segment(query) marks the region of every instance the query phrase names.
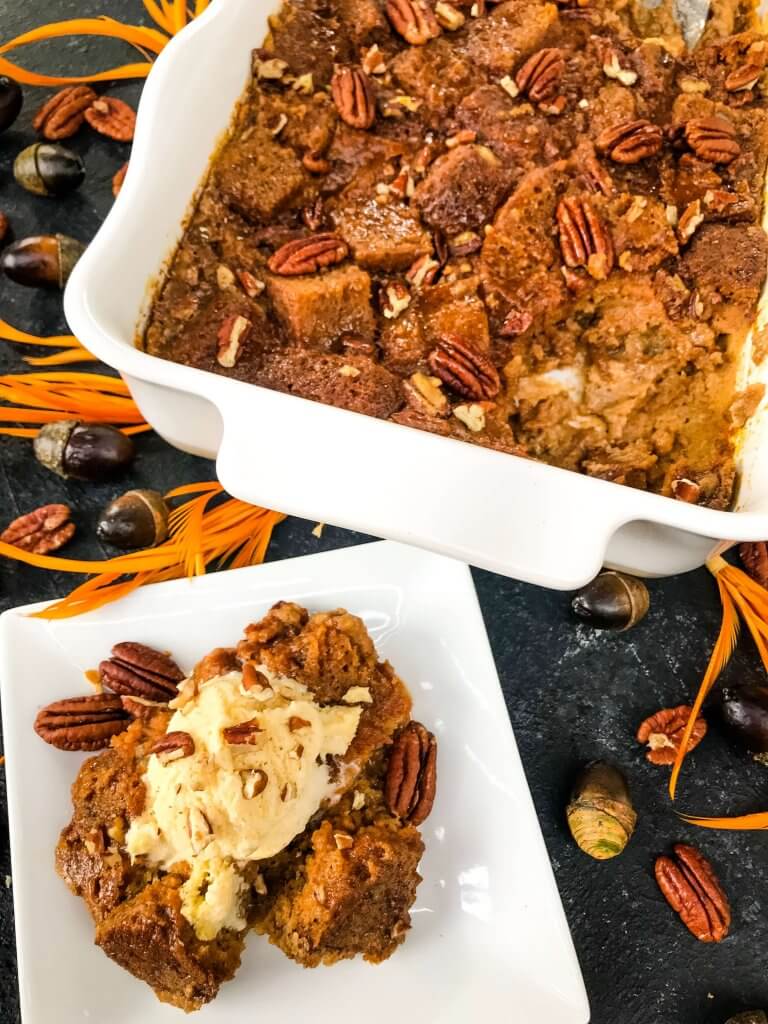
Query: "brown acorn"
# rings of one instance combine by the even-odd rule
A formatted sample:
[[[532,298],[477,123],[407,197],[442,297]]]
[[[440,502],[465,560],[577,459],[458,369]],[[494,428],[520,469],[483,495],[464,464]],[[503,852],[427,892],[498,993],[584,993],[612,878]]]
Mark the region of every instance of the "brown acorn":
[[[637,624],[647,613],[649,606],[649,596],[647,588],[643,582],[635,577],[615,571],[607,571],[601,573],[577,593],[571,604],[573,612],[588,625],[601,629],[624,631]]]
[[[78,188],[85,178],[85,168],[82,160],[76,153],[57,143],[42,143],[38,142],[27,147],[19,153],[14,162],[13,172],[16,182],[28,191],[38,195],[56,197],[64,196]]]
[[[97,482],[110,478],[124,469],[131,463],[135,455],[135,448],[132,440],[116,428],[106,424],[81,423],[74,420],[62,420],[47,424],[38,432],[33,443],[35,456],[41,464],[62,477]]]
[[[137,489],[126,492],[115,499],[104,509],[98,522],[97,531],[99,538],[107,543],[124,550],[129,550],[152,547],[162,543],[168,537],[168,526],[169,508],[162,495],[157,491],[146,489]]]
[[[0,256],[0,267],[5,273],[7,277],[19,284],[30,287],[43,287],[63,289],[75,264],[84,251],[86,246],[75,239],[58,233],[57,235],[30,236],[20,240],[7,247]]]

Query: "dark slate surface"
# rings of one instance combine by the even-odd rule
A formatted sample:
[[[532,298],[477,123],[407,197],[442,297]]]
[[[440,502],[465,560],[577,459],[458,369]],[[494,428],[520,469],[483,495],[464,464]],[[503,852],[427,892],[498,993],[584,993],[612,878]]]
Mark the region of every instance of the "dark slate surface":
[[[622,637],[592,633],[569,619],[568,597],[478,572],[476,581],[501,680],[590,994],[594,1024],[720,1024],[733,1012],[768,1003],[765,963],[768,851],[764,835],[705,833],[681,825],[664,797],[665,771],[647,765],[632,736],[638,722],[648,713],[686,699],[701,678],[720,614],[714,586],[703,571],[651,585],[651,612],[641,625]],[[93,558],[106,554],[92,533],[96,512],[125,485],[156,486],[213,478],[213,465],[171,450],[153,435],[140,440],[140,456],[124,485],[92,487],[61,481],[34,464],[26,440],[0,440],[0,520],[4,522],[47,501],[65,500],[73,507],[79,531],[67,554]],[[10,165],[17,150],[32,141],[30,117],[47,92],[27,89],[25,110],[15,129],[0,138],[0,209],[7,211],[17,238],[40,231],[63,231],[88,241],[111,203],[110,178],[127,156],[127,148],[85,132],[71,143],[87,161],[88,177],[81,193],[60,202],[25,195],[11,180]],[[593,757],[608,757],[625,768],[640,818],[637,834],[622,857],[604,865],[587,859],[569,840],[563,817],[570,784],[580,763]],[[697,843],[713,859],[733,900],[733,935],[719,947],[696,943],[662,900],[652,877],[653,858],[679,838]],[[768,773],[731,748],[716,728],[692,758],[682,791],[682,804],[699,812],[741,812],[768,805]],[[50,19],[105,13],[137,22],[142,17],[140,0],[25,0],[0,0],[2,38]],[[8,835],[0,770],[0,1024],[19,1022]],[[37,334],[64,330],[59,296],[34,292],[0,282],[0,316]],[[0,562],[0,608],[58,595],[70,588],[74,579]],[[45,44],[30,58],[73,72],[131,58],[118,44],[79,41]],[[362,536],[328,527],[319,541],[310,534],[312,523],[294,519],[279,527],[268,557],[275,559],[357,543]],[[751,642],[744,638],[726,675],[729,680],[763,678]],[[24,371],[17,349],[0,343],[2,372]],[[135,102],[139,87],[119,84],[113,92]],[[503,1015],[515,1020],[511,1006]]]

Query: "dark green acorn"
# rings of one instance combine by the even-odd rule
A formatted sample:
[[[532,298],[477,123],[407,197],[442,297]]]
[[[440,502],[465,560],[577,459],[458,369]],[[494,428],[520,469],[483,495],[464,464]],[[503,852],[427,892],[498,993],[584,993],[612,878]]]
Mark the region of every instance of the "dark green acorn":
[[[629,629],[640,621],[648,611],[649,603],[648,590],[642,581],[632,576],[614,571],[607,571],[598,575],[573,598],[571,606],[574,613],[587,624],[599,629],[623,631]]]
[[[82,160],[76,153],[57,143],[39,142],[27,147],[19,153],[15,160],[13,171],[16,182],[28,191],[38,195],[56,197],[64,196],[78,188],[85,178],[85,167]]]
[[[111,478],[126,468],[132,461],[135,455],[135,448],[132,439],[110,425],[81,423],[74,420],[64,420],[46,424],[34,439],[34,453],[40,463],[62,477],[97,482]]]
[[[4,132],[15,122],[22,108],[23,98],[22,90],[17,82],[6,76],[0,76],[0,133]]]
[[[168,526],[169,508],[162,495],[157,491],[145,489],[129,490],[111,502],[103,511],[97,526],[97,533],[102,541],[124,550],[130,550],[151,547],[161,543],[168,537]]]
[[[0,256],[0,267],[10,279],[19,284],[30,287],[43,287],[63,289],[75,264],[84,251],[86,246],[75,239],[64,235],[58,234],[51,236],[29,236],[7,247]]]

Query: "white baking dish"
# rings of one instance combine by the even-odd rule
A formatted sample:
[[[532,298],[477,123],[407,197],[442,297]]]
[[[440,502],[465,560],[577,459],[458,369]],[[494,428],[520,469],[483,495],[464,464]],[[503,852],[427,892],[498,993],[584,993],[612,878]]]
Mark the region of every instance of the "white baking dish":
[[[430,548],[500,573],[555,588],[576,588],[593,576],[604,563],[646,575],[669,575],[701,565],[716,539],[751,540],[768,538],[768,417],[763,406],[750,423],[740,448],[742,483],[735,513],[698,507],[266,389],[153,357],[136,348],[134,341],[156,281],[181,234],[186,214],[249,76],[251,49],[263,41],[269,16],[280,0],[219,0],[174,39],[158,59],[143,92],[129,173],[114,207],[72,275],[64,299],[69,327],[92,352],[122,373],[147,420],[170,443],[186,451],[216,458],[219,478],[229,492],[245,501]],[[757,369],[744,367],[744,379],[758,379],[768,368]]]

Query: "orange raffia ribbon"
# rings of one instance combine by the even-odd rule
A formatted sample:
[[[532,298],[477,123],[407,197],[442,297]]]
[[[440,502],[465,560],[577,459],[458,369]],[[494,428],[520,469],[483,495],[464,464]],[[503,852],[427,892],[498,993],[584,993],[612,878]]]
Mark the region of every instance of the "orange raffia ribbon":
[[[40,426],[4,426],[5,423],[39,425],[63,419],[75,419],[85,422],[109,423],[120,428],[127,434],[141,433],[153,429],[145,421],[122,379],[102,374],[70,371],[44,371],[32,373],[0,375],[0,401],[10,405],[0,405],[0,435],[34,437]]]
[[[31,365],[40,366],[62,365],[85,362],[96,361],[96,357],[86,350],[74,335],[63,335],[47,337],[39,337],[16,328],[0,318],[0,339],[19,344],[61,348],[63,351],[44,357],[36,357],[24,356],[24,361]]]
[[[670,796],[674,801],[679,776],[694,726],[703,704],[733,652],[739,635],[740,617],[744,620],[754,640],[764,665],[768,671],[768,591],[742,570],[726,562],[719,553],[707,560],[707,567],[714,576],[719,588],[723,609],[721,629],[681,740],[669,783]],[[726,829],[760,829],[768,827],[768,811],[734,817],[700,817],[682,814],[683,821],[703,827]]]
[[[186,485],[168,492],[166,499],[185,498],[190,499],[173,509],[169,518],[169,537],[165,542],[155,547],[101,561],[85,561],[31,553],[0,541],[0,555],[40,568],[69,572],[96,574],[62,599],[33,616],[51,620],[68,618],[93,610],[125,596],[145,584],[205,573],[208,566],[226,564],[232,569],[262,562],[274,527],[286,517],[282,514],[230,498],[216,502],[224,493],[220,484],[216,481]]]
[[[143,0],[143,6],[158,28],[126,24],[105,16],[94,18],[81,18],[47,24],[15,37],[0,46],[0,74],[6,74],[27,85],[53,86],[124,79],[145,78],[151,69],[153,57],[160,53],[173,35],[186,26],[190,16],[197,17],[206,9],[210,0],[196,0],[193,14],[187,10],[186,0]],[[5,54],[20,47],[50,39],[85,35],[94,35],[120,39],[140,51],[148,59],[143,62],[126,64],[99,72],[77,76],[47,75],[29,71],[8,60]]]

